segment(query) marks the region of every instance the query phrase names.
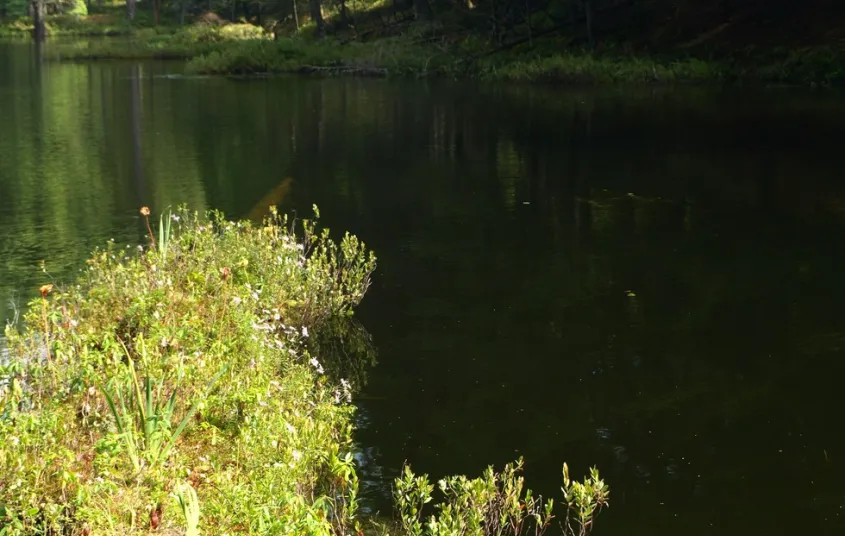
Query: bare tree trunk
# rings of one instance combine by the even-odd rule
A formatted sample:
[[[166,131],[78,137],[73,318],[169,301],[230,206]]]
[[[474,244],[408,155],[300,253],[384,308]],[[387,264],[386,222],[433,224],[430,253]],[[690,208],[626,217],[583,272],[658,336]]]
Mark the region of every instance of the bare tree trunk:
[[[347,10],[346,0],[340,0],[340,7],[341,27],[348,27],[350,23],[349,24],[348,8]]]
[[[533,46],[533,30],[531,22],[531,8],[529,0],[525,0],[525,10],[526,12],[525,17],[528,33],[529,44]]]
[[[180,3],[180,26],[184,26],[185,22],[187,4],[187,0],[181,0]]]
[[[46,37],[46,28],[44,18],[44,7],[43,0],[31,0],[31,6],[30,6],[33,22],[33,39],[39,43],[44,41]]]
[[[298,18],[297,0],[292,0],[293,15],[295,24],[296,32],[297,34],[298,32],[300,27],[299,16]]]
[[[583,4],[585,13],[586,26],[589,48],[592,50],[594,47],[593,24],[593,19],[592,0],[583,0]]]
[[[160,1],[158,0],[153,0],[154,20],[154,25],[158,26],[159,22],[159,13]]]
[[[326,36],[325,21],[322,15],[321,4],[321,0],[309,0],[309,4],[311,17],[317,28],[317,37],[322,38]]]
[[[134,21],[136,16],[136,0],[126,0],[127,16],[129,21]]]

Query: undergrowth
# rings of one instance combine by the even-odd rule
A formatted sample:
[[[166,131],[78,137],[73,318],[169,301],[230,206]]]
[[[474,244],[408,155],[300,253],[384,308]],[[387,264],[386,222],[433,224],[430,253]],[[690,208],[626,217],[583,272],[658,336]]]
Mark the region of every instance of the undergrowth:
[[[7,349],[0,364],[0,536],[173,534],[362,535],[354,457],[351,399],[368,363],[326,361],[340,343],[370,359],[375,354],[367,333],[350,318],[369,286],[376,259],[360,240],[346,233],[338,243],[313,220],[292,221],[273,212],[261,225],[228,221],[218,212],[202,215],[182,209],[151,224],[147,207],[140,209],[149,238],[144,246],[120,248],[112,242],[94,253],[76,284],[65,286],[45,284],[25,315],[22,328],[6,327]],[[556,525],[567,534],[586,535],[608,498],[608,489],[595,470],[581,482],[572,481],[564,464],[562,518],[554,523],[555,507],[524,488],[520,461],[498,473],[490,467],[481,478],[447,477],[438,482],[440,502],[432,509],[434,485],[408,468],[395,483],[397,520],[394,526],[371,525],[376,534],[473,536],[539,534]]]
[[[62,288],[45,286],[26,316],[24,330],[7,329],[11,361],[3,368],[0,397],[0,532],[6,536],[18,534],[141,534],[152,528],[181,530],[197,522],[225,533],[284,534],[341,534],[352,530],[345,524],[355,517],[357,482],[352,464],[349,384],[328,379],[319,360],[304,347],[310,332],[332,317],[348,315],[367,290],[375,259],[355,237],[347,235],[337,244],[306,219],[297,226],[276,215],[260,226],[225,221],[218,213],[205,219],[181,210],[151,235],[149,247],[140,252],[110,245],[94,254],[78,284]]]

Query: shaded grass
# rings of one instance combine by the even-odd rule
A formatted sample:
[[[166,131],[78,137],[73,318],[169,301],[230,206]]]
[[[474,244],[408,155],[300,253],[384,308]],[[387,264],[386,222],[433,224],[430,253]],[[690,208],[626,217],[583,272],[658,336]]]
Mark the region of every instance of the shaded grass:
[[[639,55],[612,48],[596,52],[568,48],[565,43],[547,43],[544,47],[525,50],[520,48],[489,54],[491,45],[476,38],[451,39],[439,29],[429,26],[413,26],[401,35],[344,43],[310,38],[307,27],[299,36],[274,39],[261,28],[246,24],[233,24],[221,27],[201,25],[187,26],[169,35],[166,29],[133,28],[130,42],[107,41],[61,46],[52,52],[53,59],[70,60],[118,59],[188,59],[187,71],[193,74],[242,75],[282,73],[348,74],[426,78],[431,77],[466,78],[533,83],[601,84],[620,83],[646,84],[748,82],[826,85],[845,84],[845,47],[764,50],[746,49],[719,58],[665,55],[657,57]]]
[[[151,13],[146,10],[138,10],[134,21],[127,20],[125,6],[92,7],[92,12],[85,16],[78,16],[65,14],[47,16],[46,21],[48,36],[53,37],[110,37],[156,35],[168,35],[176,32],[180,29],[175,20],[164,17],[160,25],[155,25]],[[31,19],[27,16],[22,18],[5,20],[0,21],[0,37],[9,38],[19,37],[24,38],[30,37],[33,28]]]
[[[673,82],[706,82],[722,80],[724,76],[723,70],[717,64],[696,59],[690,59],[662,62],[647,58],[633,57],[603,57],[585,53],[573,53],[569,52],[530,59],[517,59],[503,64],[492,62],[481,70],[481,77],[489,79],[535,82],[602,83],[625,82],[650,83]]]

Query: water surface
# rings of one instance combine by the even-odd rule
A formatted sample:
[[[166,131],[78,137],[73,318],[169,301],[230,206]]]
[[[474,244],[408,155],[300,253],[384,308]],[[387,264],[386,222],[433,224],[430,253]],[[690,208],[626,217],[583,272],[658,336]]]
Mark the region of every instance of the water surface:
[[[10,317],[49,280],[70,282],[91,248],[110,239],[135,245],[145,238],[137,207],[146,204],[158,211],[183,202],[196,209],[219,208],[236,217],[259,214],[256,206],[269,201],[304,215],[317,202],[329,227],[356,232],[377,252],[380,266],[359,315],[379,353],[358,402],[360,456],[367,503],[374,510],[389,510],[389,484],[405,460],[436,477],[452,472],[473,473],[524,455],[529,483],[547,495],[558,493],[560,465],[566,459],[578,474],[595,463],[612,486],[612,509],[602,514],[596,534],[654,535],[842,534],[845,499],[845,432],[842,425],[845,367],[845,205],[841,134],[845,125],[845,98],[837,93],[779,89],[731,90],[608,89],[587,90],[343,79],[226,80],[180,78],[178,63],[43,64],[27,45],[0,45],[0,316]]]

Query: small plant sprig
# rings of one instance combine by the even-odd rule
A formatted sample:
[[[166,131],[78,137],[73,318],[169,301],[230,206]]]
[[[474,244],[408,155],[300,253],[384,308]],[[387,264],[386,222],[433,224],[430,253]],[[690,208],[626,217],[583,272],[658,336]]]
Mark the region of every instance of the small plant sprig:
[[[128,396],[123,393],[124,387],[118,386],[113,396],[106,388],[101,388],[135,472],[138,473],[146,467],[154,467],[164,462],[178,439],[198,409],[198,404],[194,403],[185,414],[174,430],[171,431],[173,417],[176,407],[178,391],[178,385],[174,387],[170,396],[166,400],[161,396],[165,380],[160,380],[154,385],[154,381],[148,376],[144,378],[142,391],[135,369],[135,361],[123,344],[126,356],[129,381]],[[206,391],[210,391],[229,366],[224,366],[210,381]],[[142,362],[147,359],[142,346]],[[127,408],[127,397],[130,403]]]
[[[144,219],[151,242],[153,248],[156,249],[156,240],[149,221],[150,209],[146,206],[142,206],[139,211]]]
[[[186,529],[185,536],[199,536],[200,503],[195,490],[189,483],[184,482],[175,487],[174,495],[178,503],[186,523]]]
[[[600,512],[602,508],[608,506],[609,488],[599,476],[598,470],[594,467],[590,469],[590,475],[584,478],[583,482],[571,481],[569,474],[568,465],[563,463],[563,484],[562,491],[567,505],[566,528],[567,534],[584,536],[590,532],[596,515]],[[572,527],[573,516],[577,529]]]
[[[50,326],[48,316],[48,310],[47,297],[53,289],[53,284],[45,284],[40,287],[40,291],[42,308],[42,320],[44,343],[45,344],[47,360],[52,361],[51,350],[51,344],[50,340],[51,334]]]

